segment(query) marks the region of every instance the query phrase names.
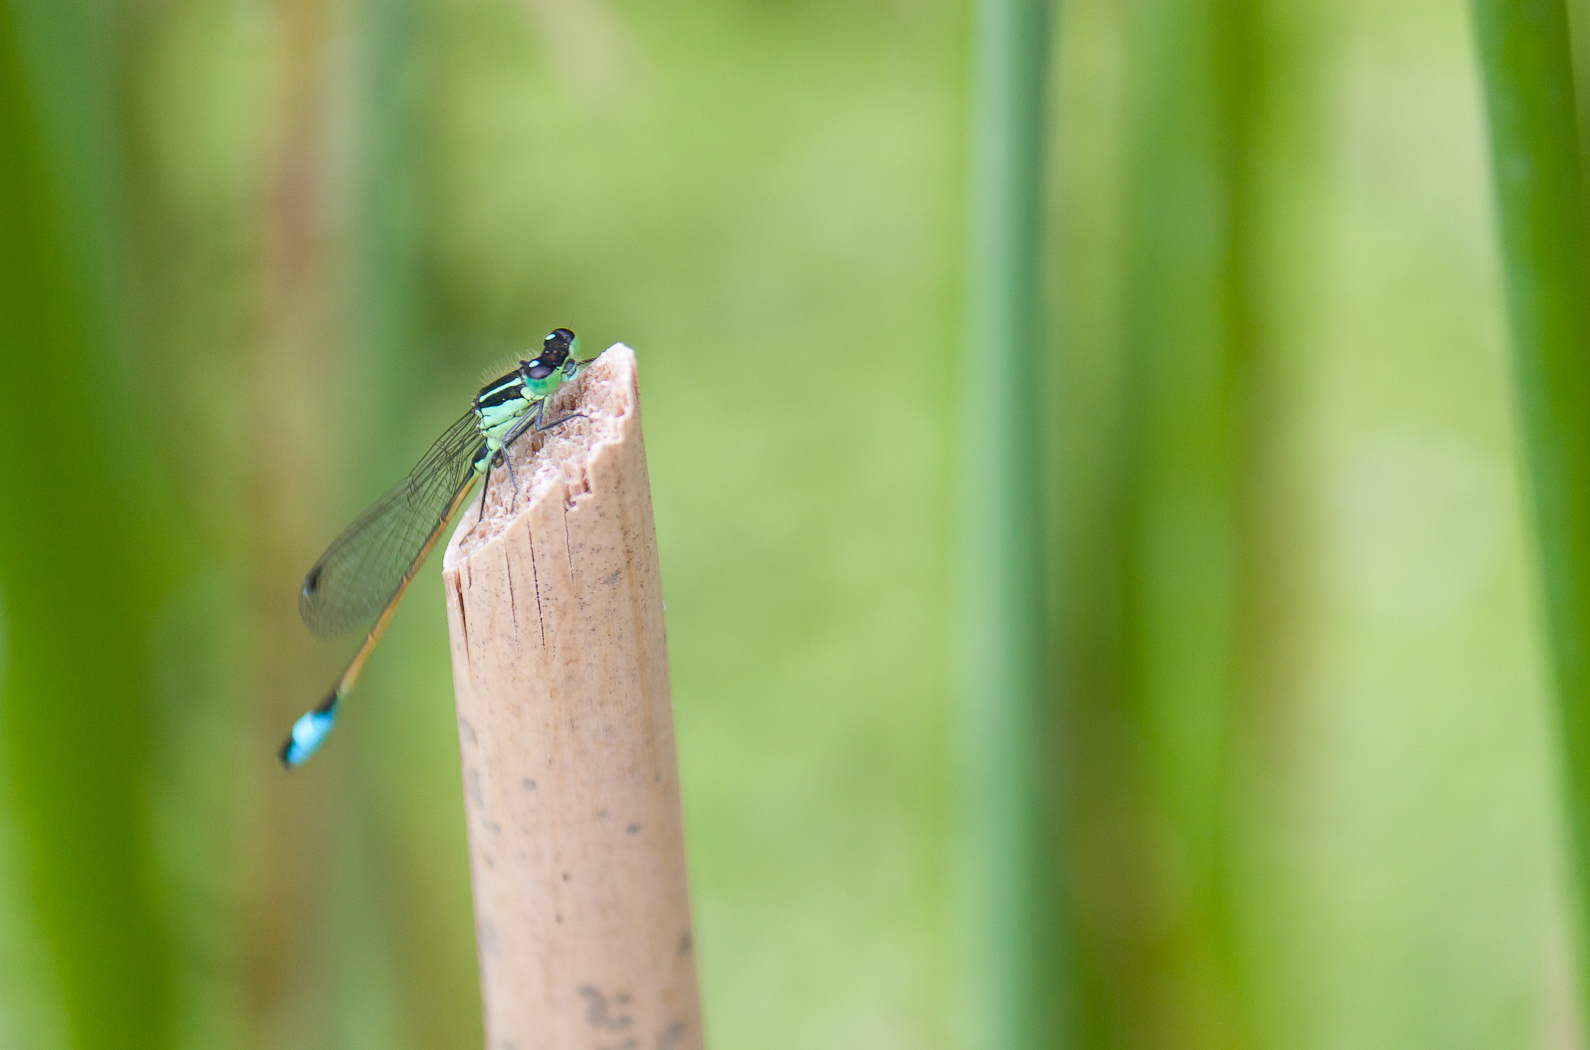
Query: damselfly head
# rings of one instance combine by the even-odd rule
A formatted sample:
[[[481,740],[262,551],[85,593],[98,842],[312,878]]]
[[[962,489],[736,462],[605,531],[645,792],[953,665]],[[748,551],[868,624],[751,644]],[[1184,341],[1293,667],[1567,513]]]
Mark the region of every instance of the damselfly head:
[[[537,357],[524,365],[524,374],[533,381],[543,380],[560,368],[577,352],[578,338],[571,330],[559,327],[545,337],[543,349]]]

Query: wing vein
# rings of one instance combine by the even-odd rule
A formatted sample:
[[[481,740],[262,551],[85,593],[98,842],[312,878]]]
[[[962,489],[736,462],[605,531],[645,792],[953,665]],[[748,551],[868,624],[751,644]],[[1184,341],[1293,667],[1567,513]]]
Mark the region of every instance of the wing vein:
[[[302,619],[313,633],[323,636],[342,635],[368,623],[403,585],[404,578],[460,492],[473,480],[474,462],[484,443],[472,409],[445,430],[410,473],[335,539],[305,577],[299,603]]]

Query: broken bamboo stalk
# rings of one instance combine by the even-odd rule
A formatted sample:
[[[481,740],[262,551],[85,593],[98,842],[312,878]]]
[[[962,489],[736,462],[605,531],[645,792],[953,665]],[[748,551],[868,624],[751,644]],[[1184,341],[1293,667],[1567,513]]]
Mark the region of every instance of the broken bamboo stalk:
[[[614,1050],[701,1050],[703,1040],[691,923],[659,569],[633,352],[620,343],[607,351],[555,397],[548,419],[579,413],[551,430],[527,435],[510,450],[512,470],[493,470],[482,515],[473,504],[446,549],[444,567],[488,1050],[547,1050],[586,1047]]]

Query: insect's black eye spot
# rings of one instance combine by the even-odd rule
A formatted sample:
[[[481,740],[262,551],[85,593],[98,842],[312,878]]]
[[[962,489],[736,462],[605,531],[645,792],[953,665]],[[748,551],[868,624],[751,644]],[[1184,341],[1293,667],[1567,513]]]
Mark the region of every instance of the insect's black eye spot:
[[[542,351],[538,358],[556,367],[561,364],[569,355],[576,341],[574,333],[570,329],[560,328],[550,333],[545,337]]]
[[[544,358],[539,358],[528,366],[527,371],[528,377],[533,380],[541,380],[551,375],[555,368],[551,365],[545,363]]]
[[[323,568],[317,565],[308,573],[304,581],[303,588],[304,595],[311,595],[318,589],[321,579]]]

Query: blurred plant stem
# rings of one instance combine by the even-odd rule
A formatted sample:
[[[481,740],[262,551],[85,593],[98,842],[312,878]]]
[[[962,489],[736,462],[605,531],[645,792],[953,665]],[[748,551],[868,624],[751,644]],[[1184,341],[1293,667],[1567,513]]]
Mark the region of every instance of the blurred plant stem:
[[[116,197],[118,172],[106,114],[112,110],[102,15],[90,5],[8,2],[0,3],[0,324],[0,387],[7,399],[0,423],[0,589],[6,609],[3,693],[0,697],[0,765],[19,829],[19,857],[30,909],[45,942],[51,967],[37,978],[60,997],[68,1043],[75,1048],[165,1048],[172,1042],[175,1012],[173,952],[153,881],[149,812],[153,763],[146,718],[150,689],[149,638],[156,611],[170,582],[171,555],[158,540],[161,509],[151,491],[141,428],[134,425],[107,287],[114,282],[117,216],[105,203]]]
[[[339,921],[347,928],[363,927],[363,940],[386,939],[390,961],[375,974],[363,974],[366,995],[391,999],[395,1024],[414,1047],[475,1045],[483,1041],[473,917],[469,908],[456,733],[431,731],[452,722],[452,697],[444,679],[428,678],[405,659],[427,667],[426,657],[389,644],[424,621],[424,585],[405,604],[403,621],[363,683],[372,711],[362,733],[347,740],[360,786],[352,792],[362,824],[349,820],[338,855],[364,878],[343,878],[352,891],[340,898]],[[363,0],[358,21],[362,71],[352,265],[358,301],[352,322],[364,438],[352,458],[363,476],[389,485],[411,468],[416,445],[415,411],[442,362],[426,335],[426,287],[422,269],[422,229],[426,206],[421,181],[423,6],[415,0]],[[438,871],[454,873],[460,894],[437,893]],[[360,963],[360,937],[350,937],[349,968]],[[456,407],[473,391],[458,385]],[[436,645],[432,655],[445,657],[445,645]]]
[[[1091,808],[1131,814],[1131,830],[1083,820],[1085,880],[1112,898],[1090,900],[1082,932],[1090,979],[1087,1029],[1101,1046],[1238,1048],[1252,1045],[1232,884],[1235,776],[1252,655],[1258,650],[1253,531],[1256,435],[1252,413],[1263,362],[1257,310],[1264,291],[1255,259],[1261,220],[1257,207],[1261,86],[1260,9],[1254,0],[1139,0],[1129,10],[1125,228],[1120,431],[1101,557],[1103,602],[1117,617],[1092,643],[1102,648],[1096,711],[1079,713],[1084,722],[1117,739],[1082,759]],[[1121,910],[1135,918],[1124,936]]]
[[[1580,1017],[1590,1017],[1590,976],[1585,965],[1586,919],[1590,917],[1590,241],[1566,6],[1556,0],[1471,0],[1487,107],[1519,415],[1531,470],[1535,526],[1562,741],[1564,780],[1579,921]]]
[[[1049,724],[1037,444],[1037,360],[1039,348],[1039,249],[1042,224],[1043,123],[1049,26],[1046,0],[982,0],[976,5],[972,198],[970,339],[966,351],[973,379],[964,417],[965,485],[969,528],[965,636],[970,772],[971,868],[975,898],[974,1015],[979,1046],[1008,1050],[1066,1046],[1064,956],[1069,944],[1060,873],[1053,846],[1057,811],[1051,766],[1057,750]]]
[[[395,476],[413,464],[393,459],[392,448],[402,449],[407,426],[398,409],[411,403],[423,362],[420,347],[422,289],[419,240],[422,217],[416,160],[416,131],[418,116],[415,51],[416,0],[365,0],[359,21],[365,74],[363,82],[354,262],[359,300],[356,321],[362,349],[361,386],[376,404],[372,428],[381,438],[377,450],[381,462],[371,464]]]
[[[266,76],[265,150],[254,221],[258,254],[254,262],[258,316],[247,372],[251,407],[251,478],[247,511],[255,601],[258,703],[270,739],[324,692],[330,672],[299,620],[291,589],[329,531],[315,511],[328,505],[328,456],[344,435],[348,412],[338,410],[337,315],[328,291],[338,276],[327,129],[331,75],[333,6],[324,0],[278,0],[269,8],[277,43]],[[265,818],[267,867],[258,877],[245,957],[251,992],[249,1028],[262,1046],[314,1047],[333,1044],[335,1001],[321,989],[338,986],[324,948],[331,925],[330,849],[336,809],[344,797],[333,780],[339,763],[322,760],[294,773],[289,783],[273,763],[260,765],[260,776],[273,778]]]

